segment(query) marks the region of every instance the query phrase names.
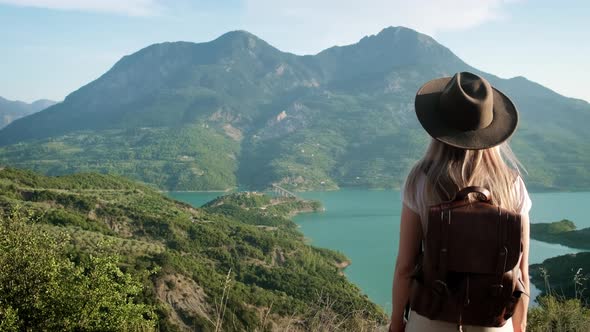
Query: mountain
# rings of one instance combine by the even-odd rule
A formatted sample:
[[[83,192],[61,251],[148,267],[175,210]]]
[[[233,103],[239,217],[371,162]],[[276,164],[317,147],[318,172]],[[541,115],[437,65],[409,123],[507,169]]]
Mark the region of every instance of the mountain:
[[[520,112],[519,129],[512,140],[513,148],[528,172],[526,179],[529,188],[535,190],[588,190],[590,186],[590,134],[583,125],[590,121],[590,105],[583,101],[565,97],[522,77],[503,79],[471,67],[430,37],[404,27],[389,27],[374,35],[365,37],[356,44],[329,48],[315,55],[300,56],[283,52],[244,30],[229,32],[210,42],[200,43],[179,42],[155,44],[123,58],[101,77],[67,96],[64,101],[36,114],[16,121],[0,131],[0,163],[33,169],[49,174],[63,174],[80,171],[97,171],[124,175],[169,190],[228,190],[236,187],[265,188],[273,182],[294,190],[333,189],[344,187],[399,188],[407,171],[424,150],[429,138],[420,126],[413,111],[413,99],[419,86],[434,77],[449,76],[459,71],[470,71],[483,76],[513,99]]]
[[[19,246],[7,242],[16,237],[4,237],[11,229],[0,228],[3,248],[27,253],[18,259],[19,267],[39,273],[38,279],[27,278],[18,268],[1,270],[0,279],[12,286],[0,288],[0,314],[11,313],[24,323],[45,328],[43,321],[56,321],[66,327],[58,330],[72,330],[75,322],[68,322],[64,314],[74,312],[73,318],[83,317],[88,309],[84,303],[90,300],[104,316],[103,321],[112,321],[115,313],[119,316],[132,305],[144,305],[156,314],[158,331],[316,331],[330,324],[333,331],[371,330],[387,322],[385,313],[345,277],[341,269],[349,260],[343,254],[309,245],[294,223],[287,216],[295,212],[320,209],[318,202],[281,197],[273,197],[253,192],[234,194],[220,197],[199,208],[173,200],[144,185],[120,177],[90,173],[51,177],[13,168],[0,169],[0,225],[4,225],[8,215],[31,219],[22,227],[34,227],[27,234],[37,234],[47,241],[60,241],[71,261],[39,263],[46,256],[27,252],[21,247],[34,245],[38,239],[20,239]],[[120,258],[119,265],[124,272],[109,272],[108,276],[124,286],[132,285],[134,289],[121,289],[116,285],[100,294],[90,285],[70,289],[58,284],[64,294],[58,294],[54,306],[48,306],[47,292],[34,293],[36,289],[55,288],[50,282],[52,276],[35,271],[41,266],[67,266],[79,273],[78,264],[99,259],[106,253]],[[83,289],[88,295],[77,309],[67,301],[75,289]],[[117,300],[122,308],[118,311],[109,305],[114,295],[124,291],[138,296]],[[92,281],[106,289],[108,278],[91,274]],[[92,326],[91,330],[119,330],[112,325],[107,327]],[[75,286],[80,280],[67,279]]]
[[[41,99],[29,104],[21,101],[11,101],[0,97],[0,129],[6,126],[13,121],[17,119],[42,110],[53,105],[57,103],[50,100],[45,99]]]

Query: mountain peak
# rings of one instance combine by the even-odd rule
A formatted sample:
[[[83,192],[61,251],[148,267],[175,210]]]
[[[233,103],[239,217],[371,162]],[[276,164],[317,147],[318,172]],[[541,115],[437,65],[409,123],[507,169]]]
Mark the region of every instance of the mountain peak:
[[[32,106],[39,110],[41,110],[53,105],[57,103],[57,102],[52,100],[46,99],[40,99],[31,103]]]
[[[239,30],[235,30],[227,32],[223,34],[219,37],[216,39],[222,39],[227,38],[232,39],[251,38],[260,39],[255,35],[245,30],[241,30],[237,29]]]
[[[417,43],[426,46],[442,46],[431,37],[410,28],[399,26],[390,26],[382,29],[378,34],[366,36],[358,43],[371,41],[378,43],[391,43],[400,44]]]
[[[445,72],[455,72],[469,67],[447,48],[437,42],[432,38],[407,27],[396,27],[390,26],[373,35],[365,36],[357,43],[344,46],[335,46],[316,54],[325,69],[325,73],[332,79],[340,79],[349,78],[365,73],[386,73],[391,72],[392,68],[403,66],[436,66],[446,68]]]
[[[417,35],[420,33],[415,30],[402,26],[390,26],[383,29],[378,33],[377,32],[377,36],[390,34],[395,33],[393,34],[407,33]]]
[[[247,31],[243,30],[235,30],[226,33],[222,35],[216,39],[212,41],[212,43],[230,45],[234,48],[245,49],[251,50],[269,47],[274,48],[267,43],[263,40],[259,38],[255,35]]]

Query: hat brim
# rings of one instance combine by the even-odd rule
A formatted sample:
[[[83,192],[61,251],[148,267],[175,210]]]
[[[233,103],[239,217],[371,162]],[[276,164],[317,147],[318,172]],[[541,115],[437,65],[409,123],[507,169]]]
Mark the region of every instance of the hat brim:
[[[516,108],[510,99],[501,92],[492,87],[493,91],[493,119],[489,126],[479,129],[468,131],[463,131],[450,126],[439,110],[439,102],[440,96],[444,88],[453,77],[445,77],[429,81],[418,90],[415,100],[415,108],[419,122],[428,133],[432,137],[442,142],[452,146],[464,149],[484,149],[496,146],[507,140],[515,132],[518,122],[518,113]]]

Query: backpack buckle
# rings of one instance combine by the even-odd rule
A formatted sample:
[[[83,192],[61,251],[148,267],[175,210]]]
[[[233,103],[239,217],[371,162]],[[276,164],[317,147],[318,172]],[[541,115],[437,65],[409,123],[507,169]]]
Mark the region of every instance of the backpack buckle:
[[[442,297],[446,297],[449,293],[449,290],[447,284],[443,281],[439,279],[435,280],[432,286],[433,293],[438,296]]]
[[[502,284],[491,285],[491,290],[492,296],[500,296],[502,294],[503,288],[504,288]]]

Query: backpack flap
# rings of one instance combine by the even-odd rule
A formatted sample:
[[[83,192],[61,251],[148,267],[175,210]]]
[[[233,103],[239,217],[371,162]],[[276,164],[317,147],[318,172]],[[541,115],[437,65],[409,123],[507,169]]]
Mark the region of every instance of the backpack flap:
[[[443,266],[446,271],[465,273],[492,274],[500,274],[513,269],[519,262],[521,250],[521,234],[522,230],[520,216],[484,202],[466,203],[435,206],[431,208],[426,239],[426,250],[430,252],[432,258],[439,257],[447,262],[438,262],[438,266]],[[436,254],[446,251],[445,255]]]

